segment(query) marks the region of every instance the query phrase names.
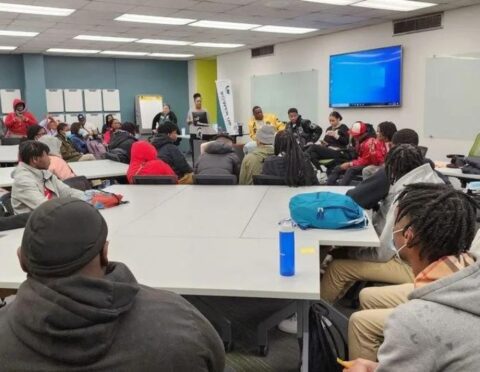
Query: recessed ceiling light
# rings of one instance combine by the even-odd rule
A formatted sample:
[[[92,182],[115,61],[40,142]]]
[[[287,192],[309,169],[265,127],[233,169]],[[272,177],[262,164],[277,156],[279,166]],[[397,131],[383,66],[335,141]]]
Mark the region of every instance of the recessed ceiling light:
[[[183,46],[192,44],[192,42],[186,41],[167,40],[155,39],[141,39],[136,41],[138,43],[152,44],[165,45],[170,45]]]
[[[118,51],[112,50],[114,51],[106,50],[101,52],[100,53],[100,54],[111,55],[116,55],[135,56],[145,56],[149,54],[150,53],[145,52],[141,52],[123,51]]]
[[[29,14],[45,15],[58,16],[67,16],[75,12],[75,9],[62,8],[52,7],[48,7],[29,5],[6,3],[0,2],[0,12],[22,13]]]
[[[198,47],[202,47],[221,48],[235,48],[244,46],[244,44],[221,43],[204,42],[198,42],[191,45]]]
[[[36,32],[17,31],[4,30],[0,30],[0,36],[9,36],[28,37],[34,37],[38,35],[40,33]]]
[[[170,53],[152,53],[148,55],[154,57],[174,58],[189,58],[195,56],[192,54],[188,54]]]
[[[0,46],[0,50],[9,51],[17,49],[17,47],[15,46]]]
[[[73,49],[55,48],[51,48],[47,50],[46,51],[46,52],[53,53],[64,53],[83,54],[95,54],[100,52],[100,50],[79,49]]]
[[[109,42],[132,42],[138,39],[134,38],[118,37],[103,36],[85,35],[79,35],[75,37],[74,38],[74,39],[79,40],[102,41]]]
[[[195,21],[195,19],[176,18],[168,17],[153,16],[133,14],[124,14],[114,19],[120,21],[134,22],[145,23],[159,24],[176,25],[184,25]]]
[[[266,26],[262,26],[258,28],[253,29],[252,31],[267,32],[275,33],[296,34],[303,34],[315,31],[318,29],[310,28],[291,27],[281,26],[268,25]]]
[[[206,20],[202,20],[197,22],[189,24],[189,26],[209,28],[223,29],[238,30],[249,30],[256,27],[258,27],[261,25],[254,24],[240,23],[230,22],[212,21]]]
[[[303,1],[319,3],[337,5],[349,5],[359,1],[360,0],[301,0]]]
[[[367,0],[352,4],[353,6],[380,9],[399,11],[411,11],[438,5],[439,4],[425,2],[404,0]]]

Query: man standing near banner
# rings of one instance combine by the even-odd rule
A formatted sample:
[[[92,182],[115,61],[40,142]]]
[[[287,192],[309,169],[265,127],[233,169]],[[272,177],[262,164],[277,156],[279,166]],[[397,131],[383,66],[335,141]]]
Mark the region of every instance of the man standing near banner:
[[[277,132],[285,129],[285,124],[279,120],[275,114],[269,113],[264,114],[262,108],[259,106],[254,106],[252,110],[253,116],[248,123],[249,135],[252,141],[248,143],[244,146],[244,153],[247,154],[254,150],[256,147],[256,134],[259,129],[264,125],[268,125],[272,126],[275,130]]]

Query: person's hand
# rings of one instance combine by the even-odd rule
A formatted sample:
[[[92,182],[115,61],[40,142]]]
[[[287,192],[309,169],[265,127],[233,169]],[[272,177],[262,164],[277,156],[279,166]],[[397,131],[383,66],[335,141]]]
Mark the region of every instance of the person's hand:
[[[378,363],[363,359],[358,359],[354,360],[351,367],[343,369],[343,372],[374,372],[378,366]]]
[[[326,131],[325,135],[328,136],[333,136],[335,135],[335,131],[334,131],[328,130],[330,131]]]
[[[341,164],[340,167],[342,170],[346,170],[350,168],[351,166],[350,162],[348,162]]]

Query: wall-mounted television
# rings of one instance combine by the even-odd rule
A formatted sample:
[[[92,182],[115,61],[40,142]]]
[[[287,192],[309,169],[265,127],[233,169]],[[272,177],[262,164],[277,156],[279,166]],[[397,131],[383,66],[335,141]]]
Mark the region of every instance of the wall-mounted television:
[[[338,108],[347,107],[397,107],[401,105],[402,57],[402,46],[389,47],[355,52],[330,56],[330,107]]]

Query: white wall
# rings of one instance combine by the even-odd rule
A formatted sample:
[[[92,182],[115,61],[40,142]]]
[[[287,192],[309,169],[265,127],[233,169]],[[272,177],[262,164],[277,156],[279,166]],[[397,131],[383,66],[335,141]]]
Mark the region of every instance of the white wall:
[[[331,110],[328,106],[329,78],[329,56],[333,54],[400,44],[404,46],[403,85],[403,102],[401,108],[383,108],[343,109],[344,122],[349,124],[358,119],[375,124],[385,120],[394,121],[399,128],[413,128],[420,134],[422,145],[429,147],[429,158],[441,160],[447,153],[467,153],[473,141],[463,141],[434,138],[424,138],[423,132],[426,59],[436,55],[452,55],[465,53],[480,52],[480,6],[473,6],[445,12],[444,29],[401,36],[392,37],[392,23],[389,23],[276,45],[274,56],[251,59],[250,50],[219,56],[217,60],[218,78],[227,78],[232,80],[234,92],[236,119],[241,122],[246,122],[250,116],[252,107],[250,81],[252,75],[270,74],[315,69],[319,70],[319,118],[312,118],[325,128],[328,121],[328,115]]]

